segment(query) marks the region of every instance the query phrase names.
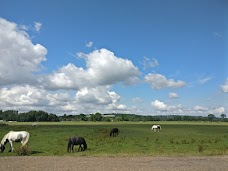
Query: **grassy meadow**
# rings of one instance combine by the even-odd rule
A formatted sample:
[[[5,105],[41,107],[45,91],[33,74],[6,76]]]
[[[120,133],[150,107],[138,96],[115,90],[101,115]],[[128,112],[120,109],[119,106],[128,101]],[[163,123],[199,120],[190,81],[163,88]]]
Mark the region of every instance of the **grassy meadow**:
[[[0,124],[0,139],[11,130],[18,131],[24,130],[30,132],[30,137],[28,145],[28,149],[30,150],[32,156],[174,156],[219,155],[228,155],[228,123],[191,122],[115,122],[111,123],[105,122],[60,122],[58,123],[38,123],[38,127],[33,127],[31,123],[14,123]],[[83,152],[68,153],[66,152],[68,140],[72,136],[81,136],[85,138],[89,149]],[[14,143],[15,153],[9,153],[9,143],[6,144],[6,149],[0,156],[15,156],[21,144],[19,143]],[[118,137],[110,138],[109,133],[112,127],[119,127],[120,132]],[[163,127],[160,132],[152,132],[150,127],[154,124],[159,124]],[[76,151],[79,146],[75,146]]]

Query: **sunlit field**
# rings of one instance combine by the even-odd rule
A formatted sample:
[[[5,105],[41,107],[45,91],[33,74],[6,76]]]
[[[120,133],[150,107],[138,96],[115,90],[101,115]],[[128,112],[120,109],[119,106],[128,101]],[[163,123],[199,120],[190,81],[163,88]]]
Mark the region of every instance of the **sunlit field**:
[[[32,123],[12,123],[0,124],[0,139],[11,130],[18,131],[24,130],[30,132],[30,139],[28,144],[28,148],[31,152],[31,156],[171,156],[222,155],[228,155],[228,123],[190,122],[115,122],[111,123],[101,122],[66,122],[50,123],[38,123],[37,127],[32,126]],[[85,138],[89,149],[83,152],[67,153],[67,147],[68,139],[72,136],[81,136]],[[8,143],[4,152],[0,154],[0,156],[13,156],[17,155],[16,150],[20,148],[20,143],[14,143],[15,151],[14,153],[9,153],[9,143]],[[120,132],[118,137],[109,137],[109,133],[112,127],[119,127]],[[154,124],[159,124],[163,127],[160,132],[152,132],[150,127]],[[75,146],[76,151],[79,146]]]

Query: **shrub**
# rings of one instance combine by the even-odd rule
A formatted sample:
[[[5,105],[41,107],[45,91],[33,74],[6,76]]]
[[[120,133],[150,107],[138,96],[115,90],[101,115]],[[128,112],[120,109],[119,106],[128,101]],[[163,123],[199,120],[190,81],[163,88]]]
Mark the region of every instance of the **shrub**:
[[[198,144],[198,152],[201,153],[202,153],[204,149],[203,147],[204,146],[200,144],[199,146]]]
[[[27,146],[24,146],[18,149],[16,152],[18,156],[30,156],[32,153],[31,149],[26,145]]]

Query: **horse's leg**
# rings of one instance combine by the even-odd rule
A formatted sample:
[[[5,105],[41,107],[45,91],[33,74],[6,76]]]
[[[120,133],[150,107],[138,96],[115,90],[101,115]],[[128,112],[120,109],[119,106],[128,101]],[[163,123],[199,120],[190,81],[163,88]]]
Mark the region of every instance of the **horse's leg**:
[[[71,146],[67,149],[70,151],[67,152],[71,152],[72,145],[69,145]]]
[[[80,143],[78,151],[82,151],[82,148]]]
[[[74,146],[73,144],[71,148],[72,152],[74,152]]]
[[[9,152],[13,152],[14,150],[13,144],[12,141],[9,141],[10,145],[10,149]]]
[[[81,145],[81,151],[84,151],[84,144],[83,147],[81,143],[80,147]]]
[[[22,140],[21,143],[22,144],[20,148],[24,147],[26,144],[24,140]]]

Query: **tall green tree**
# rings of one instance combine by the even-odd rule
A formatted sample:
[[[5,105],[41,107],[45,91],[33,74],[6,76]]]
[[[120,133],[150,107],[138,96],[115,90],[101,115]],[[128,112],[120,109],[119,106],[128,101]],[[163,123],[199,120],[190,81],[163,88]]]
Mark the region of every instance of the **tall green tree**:
[[[226,115],[227,114],[222,114],[220,115],[223,121],[225,121]]]
[[[80,114],[79,117],[81,121],[87,121],[88,119],[85,114]]]
[[[214,114],[209,114],[208,117],[208,121],[212,122],[213,121],[214,121],[216,117],[215,116]]]
[[[96,114],[95,112],[94,119],[96,121],[101,121],[102,119],[102,115],[101,114],[97,112]]]
[[[221,114],[220,116],[224,119],[225,117],[226,119],[226,114]]]

